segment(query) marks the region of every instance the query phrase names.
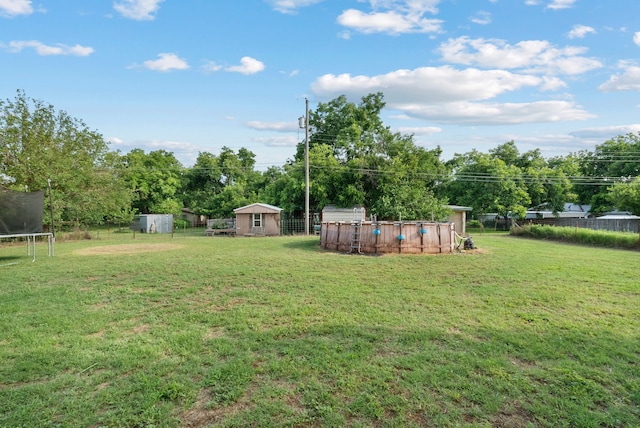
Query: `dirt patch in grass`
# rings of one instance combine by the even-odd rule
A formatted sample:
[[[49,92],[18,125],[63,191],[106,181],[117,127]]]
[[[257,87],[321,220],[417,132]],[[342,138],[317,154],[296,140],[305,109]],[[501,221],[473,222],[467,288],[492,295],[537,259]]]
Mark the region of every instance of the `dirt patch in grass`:
[[[510,404],[499,412],[494,418],[492,422],[492,426],[498,426],[508,428],[515,427],[513,428],[528,426],[532,424],[536,419],[517,401]]]
[[[211,426],[221,422],[225,419],[236,415],[250,408],[250,396],[252,391],[249,391],[247,396],[243,397],[238,401],[227,406],[215,406],[211,404],[211,396],[209,390],[203,390],[194,406],[183,414],[181,418],[182,426],[188,428],[199,428]]]
[[[142,253],[157,252],[181,249],[186,246],[179,244],[124,244],[122,245],[98,246],[74,251],[74,254],[87,256],[94,255],[110,255],[133,254]]]

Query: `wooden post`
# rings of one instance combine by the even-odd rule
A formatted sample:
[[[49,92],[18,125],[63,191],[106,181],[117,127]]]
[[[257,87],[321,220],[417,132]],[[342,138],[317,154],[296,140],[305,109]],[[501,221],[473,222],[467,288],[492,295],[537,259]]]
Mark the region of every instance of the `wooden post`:
[[[379,224],[378,223],[374,223],[376,224],[373,224],[374,230],[378,230],[379,233],[375,234],[375,239],[374,246],[375,250],[374,250],[377,255],[378,251],[378,242],[379,236],[381,232],[379,228]]]

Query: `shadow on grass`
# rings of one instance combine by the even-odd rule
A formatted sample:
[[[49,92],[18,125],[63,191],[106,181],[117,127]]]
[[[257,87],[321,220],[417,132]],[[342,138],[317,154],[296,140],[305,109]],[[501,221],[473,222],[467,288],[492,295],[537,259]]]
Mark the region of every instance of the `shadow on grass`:
[[[26,256],[22,257],[18,256],[0,256],[0,268],[4,265],[17,264],[15,263],[19,260],[30,258],[32,257],[30,256]]]
[[[314,239],[308,238],[310,239],[304,239],[292,241],[288,242],[283,245],[286,248],[306,251],[307,252],[318,252],[320,249],[320,243],[319,239]]]

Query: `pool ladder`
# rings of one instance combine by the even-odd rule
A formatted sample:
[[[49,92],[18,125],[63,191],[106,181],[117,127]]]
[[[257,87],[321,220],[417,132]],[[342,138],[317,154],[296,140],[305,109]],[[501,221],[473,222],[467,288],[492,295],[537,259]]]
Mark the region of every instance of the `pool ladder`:
[[[361,248],[361,242],[362,222],[354,220],[351,224],[351,234],[350,249],[350,253],[358,252],[357,253],[362,255]]]

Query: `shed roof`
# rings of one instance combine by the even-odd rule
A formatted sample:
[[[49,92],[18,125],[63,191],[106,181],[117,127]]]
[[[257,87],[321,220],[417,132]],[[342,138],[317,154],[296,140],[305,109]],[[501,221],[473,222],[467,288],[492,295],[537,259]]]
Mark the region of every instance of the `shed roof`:
[[[454,211],[471,211],[474,209],[471,207],[455,205],[448,205],[446,206]]]
[[[364,206],[360,205],[355,205],[351,207],[339,207],[335,205],[331,204],[330,204],[323,207],[322,211],[334,211],[349,212],[353,212],[354,209],[364,209]]]
[[[280,213],[283,209],[272,205],[261,203],[255,203],[238,208],[234,209],[234,213],[239,214],[265,213]]]

